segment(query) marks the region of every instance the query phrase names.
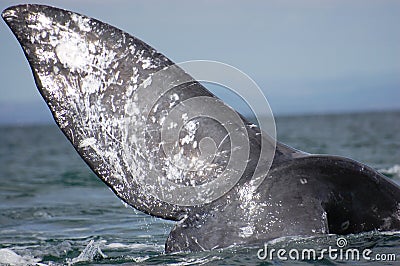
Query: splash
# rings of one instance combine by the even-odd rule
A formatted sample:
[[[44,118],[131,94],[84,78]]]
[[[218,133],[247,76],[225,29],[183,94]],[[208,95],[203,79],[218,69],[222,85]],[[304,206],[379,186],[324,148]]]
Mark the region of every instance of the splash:
[[[72,265],[81,262],[89,262],[99,258],[99,259],[103,259],[108,257],[102,252],[100,248],[106,241],[102,240],[98,241],[91,240],[87,246],[85,248],[79,255],[79,256],[69,261],[67,261],[68,265]]]
[[[16,253],[12,250],[7,248],[3,248],[5,249],[0,249],[0,265],[24,266],[29,265],[47,265],[45,264],[38,263],[41,259],[36,258],[29,256],[21,256]]]
[[[395,165],[391,167],[378,170],[381,173],[390,177],[395,177],[400,178],[400,165],[396,164]]]

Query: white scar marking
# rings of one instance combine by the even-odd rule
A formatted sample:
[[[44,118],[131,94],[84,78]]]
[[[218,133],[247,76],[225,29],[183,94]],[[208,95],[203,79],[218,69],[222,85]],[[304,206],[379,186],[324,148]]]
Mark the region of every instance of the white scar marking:
[[[82,140],[79,144],[79,148],[81,148],[94,145],[96,143],[96,139],[92,137],[93,138],[89,138]]]
[[[71,34],[71,38],[61,41],[59,45],[55,49],[57,56],[62,64],[68,67],[72,70],[83,69],[89,64],[89,51],[85,41],[78,37],[80,36],[78,35],[75,36]]]

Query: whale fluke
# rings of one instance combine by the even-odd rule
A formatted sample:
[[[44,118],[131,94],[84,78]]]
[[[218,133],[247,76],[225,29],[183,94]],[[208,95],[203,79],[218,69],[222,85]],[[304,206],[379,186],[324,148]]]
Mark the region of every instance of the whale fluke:
[[[254,171],[261,150],[259,132],[239,114],[222,102],[170,60],[140,40],[108,24],[68,11],[43,5],[19,5],[5,10],[2,15],[22,46],[33,73],[37,87],[48,105],[58,126],[92,170],[124,201],[137,209],[149,214],[166,219],[179,220],[186,216],[204,202],[208,202],[206,192],[194,197],[192,186],[209,182],[217,187],[216,176],[227,169],[245,181]],[[207,158],[207,151],[215,148],[207,139],[212,139],[218,148],[212,158]],[[212,119],[203,116],[211,111],[218,115]],[[167,129],[173,132],[179,131],[176,140]],[[238,165],[232,163],[229,157],[235,157]],[[273,152],[270,157],[265,160],[272,164]],[[196,169],[196,164],[203,164],[202,170]],[[270,149],[274,151],[275,145],[272,141]],[[232,179],[230,189],[237,183]],[[239,142],[250,145],[240,147]],[[236,139],[235,149],[230,149]],[[190,204],[181,204],[188,199]]]
[[[333,233],[345,234],[376,230],[400,230],[400,187],[370,167],[349,159],[336,156],[307,154],[277,142],[220,100],[173,62],[142,41],[106,23],[69,11],[42,5],[20,5],[5,9],[1,15],[20,43],[31,67],[37,87],[50,109],[57,124],[79,154],[101,180],[105,182],[119,198],[136,209],[161,218],[179,221],[168,237],[166,252],[209,250],[239,244],[261,243],[281,236],[310,235]],[[262,182],[254,187],[253,177],[256,173],[262,175]],[[262,152],[264,143],[268,152],[266,157]],[[221,175],[226,185],[221,186]],[[224,192],[216,196],[215,191]]]

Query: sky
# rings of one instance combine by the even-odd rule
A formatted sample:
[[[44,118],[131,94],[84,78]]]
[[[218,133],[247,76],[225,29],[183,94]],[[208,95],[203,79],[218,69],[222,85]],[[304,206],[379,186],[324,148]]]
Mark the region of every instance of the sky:
[[[214,60],[232,65],[250,76],[262,89],[275,115],[288,115],[322,113],[337,113],[369,111],[400,110],[400,26],[400,1],[343,0],[307,1],[246,1],[216,0],[198,1],[174,0],[164,1],[160,0],[132,1],[115,0],[23,1],[1,0],[0,10],[19,3],[40,3],[60,7],[96,18],[117,27],[146,42],[175,62],[194,60]],[[34,83],[28,64],[18,43],[5,23],[0,21],[0,124],[17,124],[51,123],[52,118]],[[221,93],[222,98],[231,96]]]

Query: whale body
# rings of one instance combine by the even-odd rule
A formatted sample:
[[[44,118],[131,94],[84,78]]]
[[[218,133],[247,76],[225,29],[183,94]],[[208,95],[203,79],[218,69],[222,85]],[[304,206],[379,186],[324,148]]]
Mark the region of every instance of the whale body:
[[[225,117],[226,121],[215,121],[202,116],[185,119],[186,111],[180,110],[180,103],[203,97],[213,102],[213,106],[224,108],[224,103],[167,58],[142,41],[106,23],[69,11],[42,5],[21,5],[9,7],[1,15],[20,43],[29,62],[38,89],[49,107],[58,126],[82,158],[105,184],[109,186],[118,197],[131,206],[148,214],[166,219],[178,221],[166,241],[166,252],[211,250],[236,245],[259,244],[282,236],[307,236],[323,234],[349,234],[375,230],[384,231],[400,229],[400,187],[372,168],[350,159],[337,156],[309,154],[289,147],[279,142],[272,143],[270,139],[266,139],[274,153],[271,160],[265,158],[265,169],[261,166],[263,181],[256,187],[252,186],[251,180],[261,156],[261,130],[237,113],[243,125],[234,129],[243,131],[249,143],[247,156],[239,178],[227,192],[213,200],[188,204],[177,204],[170,200],[164,200],[149,191],[159,191],[163,185],[162,181],[147,182],[161,177],[173,181],[176,186],[194,186],[213,181],[215,176],[226,168],[230,157],[238,153],[229,144],[234,139],[222,126],[230,123],[229,117]],[[168,159],[169,151],[162,148],[162,129],[174,108],[186,124],[181,127],[186,134],[179,136],[177,146],[170,146],[172,150],[178,147],[183,154],[192,158],[201,156],[200,140],[210,138],[219,143],[216,154],[200,172],[177,167]],[[175,126],[174,121],[170,121],[171,127]],[[178,84],[179,79],[187,82]],[[155,79],[155,73],[162,73]]]

